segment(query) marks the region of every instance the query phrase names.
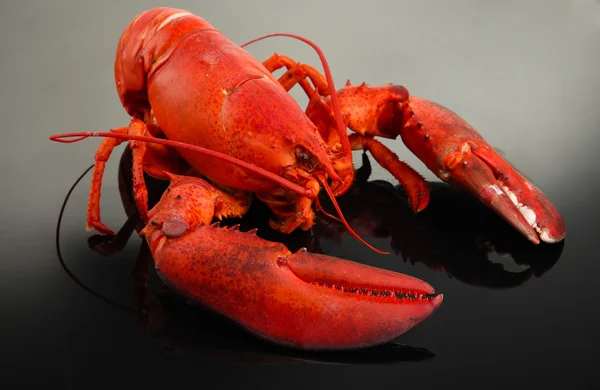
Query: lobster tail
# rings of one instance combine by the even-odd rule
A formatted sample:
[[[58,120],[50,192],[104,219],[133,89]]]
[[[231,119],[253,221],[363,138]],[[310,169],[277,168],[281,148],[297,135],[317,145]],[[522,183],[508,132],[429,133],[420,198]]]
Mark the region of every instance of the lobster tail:
[[[160,67],[161,63],[168,57],[167,53],[175,48],[182,37],[190,32],[205,29],[213,29],[213,26],[201,18],[183,10],[170,8],[155,8],[143,12],[136,16],[124,31],[120,38],[117,48],[114,69],[117,91],[121,102],[129,115],[141,114],[150,109],[147,92],[147,80],[151,73]]]

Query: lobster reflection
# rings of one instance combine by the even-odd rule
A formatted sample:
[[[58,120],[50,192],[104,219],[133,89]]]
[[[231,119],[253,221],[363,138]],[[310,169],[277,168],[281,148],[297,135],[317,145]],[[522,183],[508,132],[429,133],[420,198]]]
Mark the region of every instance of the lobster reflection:
[[[363,154],[362,166],[357,171],[356,179],[351,190],[337,200],[350,225],[363,237],[390,238],[392,250],[413,264],[419,262],[436,271],[444,271],[450,276],[467,284],[489,288],[508,288],[518,286],[534,277],[540,277],[555,265],[563,251],[564,243],[533,245],[492,212],[472,198],[442,183],[429,183],[432,190],[431,201],[427,209],[415,215],[407,205],[407,199],[401,187],[382,180],[369,181],[371,166],[367,155]],[[309,361],[346,363],[389,362],[426,359],[434,356],[430,351],[391,343],[371,349],[350,353],[312,354],[308,352],[289,351],[282,347],[267,345],[235,330],[236,326],[218,316],[208,315],[205,309],[190,306],[181,298],[165,287],[149,298],[147,285],[152,258],[146,242],[142,241],[138,258],[133,272],[138,306],[144,313],[142,327],[169,341],[170,346],[180,351],[207,353],[213,358],[220,355],[227,360],[248,361],[255,363],[269,363],[300,359]],[[342,224],[323,213],[317,213],[317,223],[311,232],[299,231],[285,235],[268,228],[269,210],[260,202],[255,202],[244,219],[230,219],[221,223],[228,225],[240,224],[240,230],[258,229],[257,234],[267,240],[283,242],[292,252],[306,246],[311,252],[324,253],[323,240],[341,241],[347,232]],[[128,220],[115,236],[93,235],[88,241],[90,248],[106,256],[121,251],[134,231],[140,231],[144,226],[138,215],[132,194],[131,179],[131,151],[126,147],[119,165],[119,189]],[[158,202],[169,183],[146,176],[150,208]],[[491,262],[490,256],[494,253],[507,254],[518,264],[527,267],[519,272],[507,271],[502,264]],[[334,209],[325,197],[320,200],[324,211],[331,213]]]

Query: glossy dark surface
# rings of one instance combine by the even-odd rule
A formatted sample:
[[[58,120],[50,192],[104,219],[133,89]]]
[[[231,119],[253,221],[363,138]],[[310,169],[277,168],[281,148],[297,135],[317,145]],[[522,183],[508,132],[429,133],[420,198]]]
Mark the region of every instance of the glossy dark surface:
[[[533,247],[475,201],[439,183],[433,183],[431,207],[417,217],[408,212],[402,190],[373,162],[373,172],[339,203],[348,220],[365,239],[392,255],[377,255],[347,235],[332,221],[323,216],[312,233],[297,233],[285,239],[291,249],[307,248],[420,277],[444,295],[444,302],[434,315],[391,345],[357,353],[309,354],[276,348],[253,339],[237,327],[170,294],[152,272],[148,290],[149,307],[143,317],[134,311],[141,292],[130,277],[143,243],[134,232],[120,253],[107,256],[90,249],[91,232],[84,231],[89,175],[74,189],[62,220],[59,245],[68,270],[103,299],[81,288],[61,265],[56,252],[55,231],[61,204],[73,181],[91,164],[99,139],[71,145],[54,145],[47,137],[64,131],[105,130],[128,123],[115,91],[112,69],[116,41],[126,24],[140,11],[160,4],[152,1],[98,5],[52,1],[10,6],[2,14],[2,119],[2,249],[0,294],[3,382],[16,389],[31,384],[69,388],[260,388],[264,389],[351,388],[492,388],[597,387],[599,271],[598,248],[599,194],[597,152],[600,142],[600,44],[600,5],[595,1],[502,2],[494,6],[475,1],[390,4],[305,2],[302,8],[276,1],[236,7],[181,1],[170,4],[202,15],[240,44],[268,32],[287,31],[306,35],[318,42],[328,56],[336,82],[402,83],[413,93],[439,102],[460,113],[551,199],[566,218],[567,238],[562,244]],[[108,165],[102,200],[103,221],[116,230],[128,219],[118,190],[120,148]],[[276,51],[316,64],[312,51],[278,40],[260,44],[251,53],[263,59]],[[385,141],[431,181],[432,175],[397,141]],[[242,226],[266,225],[259,204]],[[111,245],[93,238],[94,249],[107,251]],[[266,238],[282,238],[261,229]],[[358,153],[355,166],[363,164]]]

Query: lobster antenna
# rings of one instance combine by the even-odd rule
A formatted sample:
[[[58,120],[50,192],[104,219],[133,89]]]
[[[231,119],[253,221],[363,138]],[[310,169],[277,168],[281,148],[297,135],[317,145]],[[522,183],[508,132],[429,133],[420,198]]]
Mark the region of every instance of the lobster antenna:
[[[320,176],[318,178],[328,195],[332,203],[340,217],[342,222],[344,226],[349,232],[349,233],[359,241],[374,251],[381,254],[389,254],[389,252],[382,251],[374,247],[368,243],[357,234],[350,226],[343,215],[336,200],[336,199],[327,182],[328,181]]]
[[[225,154],[198,146],[177,141],[129,134],[125,134],[110,132],[73,132],[69,133],[58,134],[50,136],[50,140],[62,143],[71,143],[80,141],[90,137],[106,137],[127,140],[134,140],[165,145],[181,149],[185,149],[209,156],[214,157],[241,167],[272,181],[277,184],[309,199],[314,199],[317,195],[310,189],[301,186],[258,166],[230,156]]]
[[[56,252],[61,266],[70,278],[83,289],[87,292],[112,306],[113,306],[125,311],[136,314],[140,314],[140,312],[124,305],[117,303],[105,297],[99,293],[93,290],[76,277],[73,273],[67,266],[62,255],[60,247],[60,230],[63,216],[69,199],[73,191],[86,174],[95,166],[93,164],[83,172],[73,184],[69,190],[65,198],[61,207],[57,223],[55,235]]]
[[[329,89],[329,93],[331,97],[332,108],[334,112],[334,115],[343,150],[346,155],[350,155],[352,152],[349,142],[346,127],[343,122],[338,98],[329,66],[325,56],[321,49],[313,42],[301,36],[289,33],[272,33],[257,38],[245,43],[246,44],[241,45],[242,48],[261,40],[271,37],[290,37],[301,41],[309,45],[315,50],[321,61]]]
[[[328,217],[337,221],[343,224],[342,220],[339,218],[329,213],[324,209],[320,203],[318,196],[315,200],[316,204],[316,209],[321,212]]]

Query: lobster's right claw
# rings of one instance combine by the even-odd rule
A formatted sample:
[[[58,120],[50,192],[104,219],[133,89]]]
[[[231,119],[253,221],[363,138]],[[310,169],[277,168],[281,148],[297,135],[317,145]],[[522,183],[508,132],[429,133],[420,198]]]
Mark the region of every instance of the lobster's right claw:
[[[256,335],[280,344],[299,348],[325,350],[363,348],[385,343],[394,339],[430,316],[442,301],[442,295],[437,295],[431,286],[417,278],[329,256],[309,253],[304,249],[293,254],[282,244],[261,239],[253,232],[241,232],[238,227],[226,228],[208,224],[212,218],[211,204],[205,201],[214,190],[195,178],[172,182],[160,201],[150,212],[150,221],[141,233],[147,240],[153,256],[158,274],[167,285],[192,301],[210,308],[232,319]],[[203,208],[201,215],[196,213]]]
[[[311,253],[301,250],[292,255],[283,244],[263,240],[253,232],[242,232],[235,228],[222,228],[216,225],[202,225],[177,239],[168,237],[160,230],[149,224],[144,233],[152,250],[158,274],[167,285],[194,302],[210,308],[232,319],[257,336],[279,344],[305,349],[322,350],[351,349],[375,346],[393,340],[430,316],[442,301],[442,295],[436,295],[433,288],[421,280],[405,275],[329,256]]]
[[[541,240],[548,243],[560,242],[566,235],[565,223],[559,212],[546,196],[493,149],[476,130],[460,117],[449,109],[427,100],[411,95],[410,108],[414,114],[401,133],[404,142],[439,178],[465,190],[478,198],[533,243],[538,244]]]

